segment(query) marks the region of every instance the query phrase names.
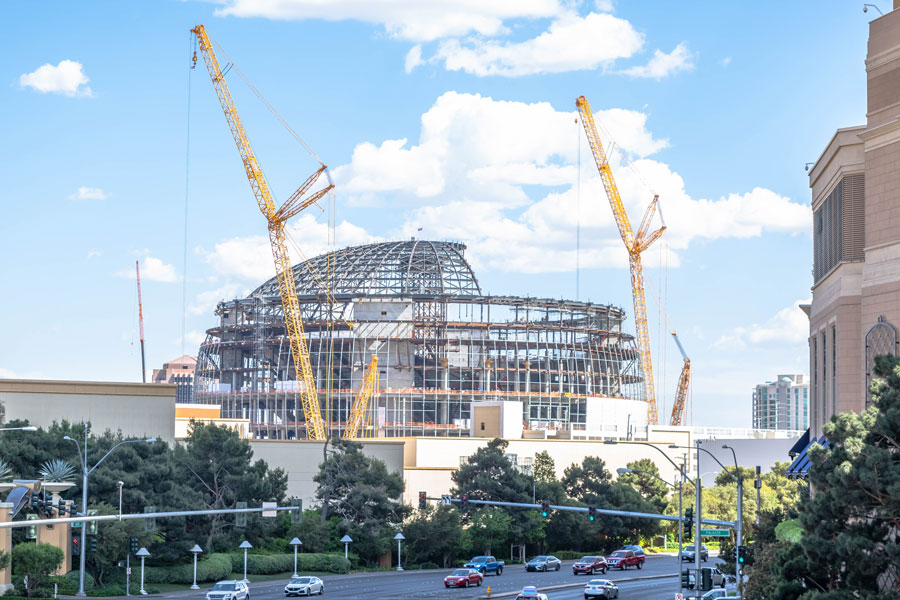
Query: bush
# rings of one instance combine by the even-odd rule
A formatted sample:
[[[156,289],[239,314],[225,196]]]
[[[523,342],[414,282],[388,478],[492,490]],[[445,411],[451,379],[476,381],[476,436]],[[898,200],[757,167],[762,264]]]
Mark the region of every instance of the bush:
[[[605,554],[601,552],[586,552],[566,550],[561,550],[551,554],[562,560],[575,560],[579,559],[584,556],[600,555],[605,556]]]
[[[268,575],[293,571],[294,554],[247,554],[247,574]],[[298,571],[310,571],[340,573],[348,573],[350,569],[350,562],[342,556],[337,554],[326,554],[309,553],[298,555]],[[231,562],[231,571],[237,573],[243,573],[243,565],[244,555],[240,553],[230,553],[229,557]]]
[[[423,562],[418,565],[419,570],[420,569],[438,569],[441,567],[435,563],[431,562]]]
[[[212,553],[202,560],[197,561],[197,582],[212,582],[227,579],[232,571],[232,560],[228,554],[218,553]],[[145,583],[189,584],[193,583],[193,563],[160,567],[145,567]],[[132,571],[139,577],[140,567]]]

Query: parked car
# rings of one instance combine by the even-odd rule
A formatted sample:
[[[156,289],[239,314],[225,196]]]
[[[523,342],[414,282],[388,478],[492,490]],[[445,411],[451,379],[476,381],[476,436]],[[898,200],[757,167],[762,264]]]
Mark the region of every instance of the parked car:
[[[310,596],[316,594],[320,595],[324,593],[324,584],[322,580],[317,577],[311,576],[293,577],[284,588],[284,592],[286,596]]]
[[[684,546],[681,551],[681,560],[691,562],[695,561],[695,548],[693,544],[689,546]],[[707,547],[703,544],[700,545],[700,555],[701,561],[706,562],[708,559],[709,555]]]
[[[601,597],[608,600],[618,598],[619,592],[617,585],[612,580],[598,579],[592,579],[585,585],[584,592],[584,596],[585,600]]]
[[[460,568],[455,570],[444,578],[445,587],[458,587],[481,586],[483,581],[483,576],[479,570],[467,568]]]
[[[573,574],[595,574],[599,572],[606,574],[608,570],[609,566],[604,556],[584,556],[572,565]]]
[[[483,575],[490,573],[494,573],[499,576],[502,575],[504,565],[505,565],[504,561],[497,561],[494,556],[475,556],[473,559],[463,565],[464,568],[476,569]]]
[[[549,600],[547,595],[538,592],[535,586],[527,586],[523,588],[523,591],[516,596],[515,600]]]
[[[634,566],[640,569],[642,568],[645,560],[645,556],[638,556],[631,550],[617,550],[606,558],[610,568],[618,568],[623,570],[629,567]]]
[[[250,596],[249,592],[249,588],[246,582],[239,580],[224,580],[216,583],[206,594],[206,600],[249,600]]]
[[[544,555],[535,557],[526,564],[526,570],[529,571],[551,571],[549,570],[559,571],[561,567],[561,560],[554,556]]]

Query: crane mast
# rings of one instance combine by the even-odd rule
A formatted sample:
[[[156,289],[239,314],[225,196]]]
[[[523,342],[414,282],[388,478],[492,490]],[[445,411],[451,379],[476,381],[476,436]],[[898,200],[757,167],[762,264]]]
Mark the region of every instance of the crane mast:
[[[637,233],[633,232],[632,227],[613,176],[611,167],[598,133],[590,105],[583,95],[576,100],[576,106],[607,196],[621,237],[628,253],[633,294],[636,334],[644,379],[645,393],[648,404],[648,423],[652,425],[658,424],[658,417],[653,370],[641,255],[666,229],[665,224],[650,234],[649,230],[652,219],[657,210],[658,196],[654,196],[644,215]]]
[[[194,34],[244,166],[246,175],[260,210],[267,220],[270,243],[272,250],[287,334],[290,342],[291,354],[296,370],[300,397],[306,421],[308,439],[325,440],[327,435],[311,367],[294,277],[286,241],[285,227],[287,220],[318,200],[334,187],[330,185],[306,197],[306,193],[326,169],[324,164],[277,210],[270,189],[248,140],[211,42],[203,25],[199,25],[191,30]]]
[[[145,352],[144,325],[142,310],[142,301],[140,275],[139,265],[139,261],[136,260],[136,275],[139,315],[139,324],[141,353],[142,375],[142,383],[146,383]]]
[[[368,412],[368,406],[371,398],[375,395],[377,395],[379,378],[377,365],[378,361],[377,356],[373,355],[364,375],[355,401],[352,407],[344,433],[342,438],[349,439],[353,439],[359,437],[360,430],[365,426]]]
[[[670,425],[674,426],[678,426],[682,425],[682,421],[686,398],[690,382],[691,368],[691,362],[675,332],[673,330],[672,335],[683,358],[683,367],[680,374],[670,421]]]

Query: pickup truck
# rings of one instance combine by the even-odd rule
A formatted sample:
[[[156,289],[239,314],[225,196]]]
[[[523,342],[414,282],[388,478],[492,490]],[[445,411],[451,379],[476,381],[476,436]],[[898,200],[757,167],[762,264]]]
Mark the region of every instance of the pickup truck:
[[[497,575],[502,575],[503,568],[505,563],[502,561],[497,561],[494,556],[475,556],[473,559],[463,565],[466,568],[475,569],[479,571],[484,575],[488,573],[493,573]]]

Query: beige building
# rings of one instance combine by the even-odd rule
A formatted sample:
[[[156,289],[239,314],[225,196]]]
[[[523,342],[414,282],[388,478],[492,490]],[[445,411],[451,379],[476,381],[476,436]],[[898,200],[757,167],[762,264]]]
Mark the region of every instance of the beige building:
[[[151,383],[166,383],[176,385],[176,399],[178,403],[188,403],[193,402],[194,384],[194,374],[197,362],[197,357],[188,355],[185,355],[163,364],[162,369],[154,369],[152,373]]]
[[[810,319],[810,433],[813,440],[822,436],[822,426],[836,413],[863,410],[868,404],[867,386],[871,376],[873,357],[880,354],[897,354],[897,327],[900,323],[900,10],[900,1],[895,0],[893,11],[871,21],[866,62],[868,103],[866,125],[838,130],[810,172],[814,221],[814,256],[812,304],[807,309]]]

